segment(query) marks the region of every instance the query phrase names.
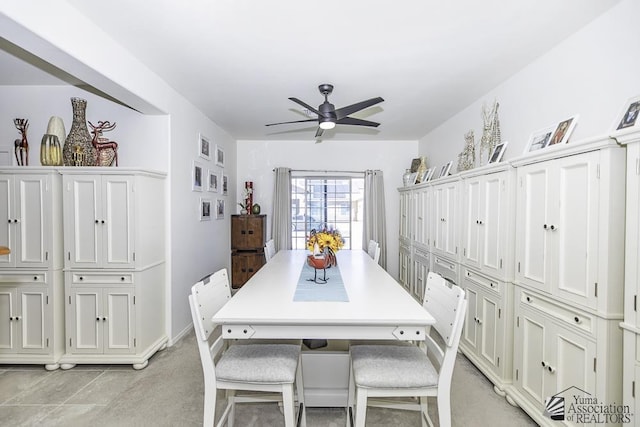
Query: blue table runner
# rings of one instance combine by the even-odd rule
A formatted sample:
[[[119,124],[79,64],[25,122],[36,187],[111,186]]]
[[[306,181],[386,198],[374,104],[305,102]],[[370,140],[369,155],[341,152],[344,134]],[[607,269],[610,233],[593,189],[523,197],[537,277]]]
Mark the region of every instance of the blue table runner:
[[[326,269],[326,274],[327,282],[322,284],[314,282],[314,268],[308,265],[305,259],[294,295],[293,301],[303,301],[307,302],[316,301],[348,302],[349,300],[338,265]],[[324,271],[320,268],[317,272],[317,277],[321,280],[324,276]]]

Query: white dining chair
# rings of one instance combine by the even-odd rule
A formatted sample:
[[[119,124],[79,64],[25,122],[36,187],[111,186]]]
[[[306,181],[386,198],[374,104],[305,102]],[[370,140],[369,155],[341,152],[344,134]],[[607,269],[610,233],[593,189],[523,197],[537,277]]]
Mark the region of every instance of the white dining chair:
[[[372,259],[377,263],[379,262],[380,254],[380,248],[379,244],[375,241],[374,240],[370,240],[368,244],[367,252]]]
[[[208,280],[199,281],[192,288],[189,300],[204,376],[204,426],[213,426],[215,421],[216,398],[218,390],[226,390],[227,404],[217,426],[222,426],[227,420],[229,426],[233,426],[235,403],[264,401],[281,402],[286,427],[297,425],[306,426],[300,356],[300,345],[264,343],[256,344],[249,343],[226,345],[220,333],[220,326],[213,323],[212,317],[231,297],[229,282],[226,268],[212,274]],[[237,390],[243,391],[272,393],[269,397],[262,394],[252,394],[248,397],[235,395]],[[297,424],[295,414],[296,410],[294,390],[295,382],[299,406]],[[277,392],[282,396],[273,396]]]
[[[450,391],[453,370],[467,306],[464,289],[449,283],[436,273],[430,272],[428,276],[423,307],[437,320],[424,342],[417,345],[366,345],[351,344],[350,349],[351,367],[350,371],[347,420],[353,425],[352,412],[355,403],[355,427],[365,427],[367,405],[374,406],[396,407],[402,409],[412,409],[421,411],[423,425],[434,425],[427,412],[427,397],[436,396],[440,427],[449,427],[451,423]],[[371,398],[388,397],[419,397],[419,403],[409,404],[403,401],[385,402],[367,401]],[[441,337],[432,337],[436,333]]]
[[[272,257],[276,254],[275,244],[273,239],[269,239],[266,243],[264,247],[264,251],[266,262],[269,262]]]

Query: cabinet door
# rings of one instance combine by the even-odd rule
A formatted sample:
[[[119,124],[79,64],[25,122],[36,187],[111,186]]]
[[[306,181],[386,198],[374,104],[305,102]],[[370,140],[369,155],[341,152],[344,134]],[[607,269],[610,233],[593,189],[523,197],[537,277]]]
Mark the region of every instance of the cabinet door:
[[[120,353],[132,353],[134,350],[134,333],[135,329],[134,302],[134,296],[131,288],[122,287],[120,288],[108,288],[104,289],[104,307],[102,313],[104,328],[104,352],[113,354]]]
[[[434,245],[435,250],[454,259],[457,259],[457,226],[456,221],[457,186],[455,182],[444,184],[439,186],[434,189],[435,199],[435,216],[434,221],[436,225],[436,233]]]
[[[414,255],[413,262],[413,283],[411,287],[411,292],[415,299],[421,304],[423,303],[424,297],[427,278],[430,268],[428,254],[421,254],[419,255]]]
[[[399,197],[400,208],[399,229],[399,236],[408,240],[410,239],[409,232],[410,203],[410,199],[411,191],[401,191]]]
[[[67,316],[67,327],[69,351],[73,353],[98,354],[103,353],[103,327],[102,308],[103,304],[102,297],[102,289],[99,287],[90,287],[84,288],[76,287],[72,287],[69,296]]]
[[[478,302],[479,298],[477,288],[470,286],[465,282],[466,297],[468,302],[467,312],[462,337],[463,342],[477,353],[479,332],[478,315]]]
[[[264,247],[265,243],[265,220],[267,218],[263,215],[248,215],[246,218],[246,239],[245,241],[246,249],[260,249]]]
[[[482,245],[481,206],[480,201],[482,190],[482,179],[478,178],[464,180],[464,188],[463,195],[464,197],[462,215],[463,239],[463,252],[462,256],[465,264],[480,268]]]
[[[263,252],[255,252],[257,253],[246,254],[246,278],[245,282],[251,278],[265,263],[265,258]]]
[[[419,190],[417,193],[415,211],[415,240],[426,248],[430,245],[431,234],[430,230],[432,202],[431,199],[431,188],[427,187]]]
[[[16,352],[16,325],[15,317],[17,314],[17,308],[15,307],[16,295],[16,289],[8,287],[0,287],[0,352],[5,353],[12,353]]]
[[[501,277],[503,270],[503,258],[505,257],[504,236],[507,231],[506,228],[509,223],[509,218],[507,218],[507,207],[509,202],[507,192],[507,173],[497,173],[486,176],[483,181],[482,192],[480,199],[481,213],[479,219],[479,225],[481,229],[481,258],[480,267],[482,271],[495,277]]]
[[[100,221],[104,219],[101,210],[101,186],[100,177],[89,175],[75,176],[63,175],[64,193],[64,223],[65,227],[66,267],[71,268],[81,268],[85,267],[96,268],[101,266],[100,262],[102,255],[101,237],[103,226]]]
[[[14,193],[13,177],[9,175],[0,175],[0,244],[8,247],[14,250],[14,226],[13,222],[16,218],[14,214]],[[8,255],[0,256],[0,266],[7,267],[15,265],[14,259],[16,254],[12,252]]]
[[[50,243],[45,237],[51,234],[50,230],[46,230],[47,223],[46,219],[51,210],[49,201],[51,188],[47,176],[39,175],[19,175],[15,177],[16,197],[14,206],[16,210],[15,214],[18,220],[16,226],[14,243],[16,251],[15,259],[17,267],[46,267],[48,262],[48,247]]]
[[[18,333],[19,345],[18,349],[20,353],[44,353],[47,351],[48,341],[46,334],[45,316],[47,308],[47,291],[46,287],[17,287],[18,307]]]
[[[514,331],[514,359],[515,381],[516,385],[529,400],[542,404],[547,396],[547,390],[545,365],[550,350],[546,349],[549,333],[546,320],[532,311],[516,306],[516,327]]]
[[[548,378],[547,397],[572,387],[589,392],[596,389],[595,373],[596,356],[595,343],[559,325],[554,325],[553,332],[550,336],[550,342],[548,348],[551,352],[551,358],[546,360],[545,374]]]
[[[578,303],[595,309],[596,303],[596,289],[598,261],[599,199],[598,161],[599,157],[598,151],[559,159],[552,162],[558,177],[553,182],[554,195],[552,199],[554,203],[550,212],[546,232],[553,241],[555,247],[551,280],[553,293]]]
[[[549,242],[550,234],[547,230],[550,223],[547,219],[548,206],[550,202],[549,187],[551,185],[549,167],[546,163],[525,166],[518,169],[517,177],[518,183],[517,201],[516,252],[517,265],[516,272],[516,281],[527,284],[543,291],[550,292],[551,288],[550,280],[550,263],[552,258],[551,247]]]
[[[102,234],[102,266],[106,268],[130,268],[133,263],[133,219],[134,215],[133,194],[133,176],[105,175],[102,179],[102,211],[100,221],[100,227]]]
[[[490,366],[494,367],[495,372],[498,373],[497,369],[500,365],[500,361],[501,349],[499,345],[503,332],[501,317],[501,300],[481,291],[478,303],[479,312],[478,317],[478,321],[481,331],[481,339],[479,349],[479,354]]]
[[[408,291],[410,291],[411,281],[411,250],[407,245],[400,244],[399,251],[399,281],[404,288]]]

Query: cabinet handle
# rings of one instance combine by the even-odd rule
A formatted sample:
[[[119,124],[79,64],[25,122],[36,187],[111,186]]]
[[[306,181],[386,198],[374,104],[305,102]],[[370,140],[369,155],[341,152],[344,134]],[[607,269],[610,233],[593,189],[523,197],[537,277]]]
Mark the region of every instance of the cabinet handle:
[[[484,224],[483,223],[482,220],[479,220],[478,223],[480,225]]]
[[[549,365],[547,368],[548,371],[553,374],[554,373],[556,372],[556,369],[553,367]]]
[[[121,277],[121,281],[125,281],[125,277]]]
[[[9,317],[10,321],[13,321],[15,319],[13,318],[15,317],[11,316]]]
[[[550,228],[551,230],[555,230],[557,228],[553,225],[551,225]]]
[[[545,230],[548,228],[547,224],[544,224],[543,227]]]
[[[34,281],[37,281],[38,279],[37,275],[36,277],[35,275],[33,278]]]
[[[246,230],[241,230],[241,234],[244,234],[242,235],[246,234]]]
[[[104,224],[105,224],[105,220],[101,220],[101,223]]]
[[[532,302],[532,301],[531,297],[527,296],[526,299],[527,302]]]
[[[15,320],[19,320],[17,321],[21,320],[21,316],[15,316]]]
[[[541,364],[544,369],[546,366],[547,366],[545,362],[543,361],[542,360]]]
[[[83,281],[84,279],[83,275],[82,277],[81,275],[79,278],[80,281]]]
[[[97,316],[96,321],[100,321],[100,317],[98,317]]]
[[[18,219],[14,219],[13,221],[14,223],[18,223],[20,221]]]
[[[577,316],[575,316],[574,319],[574,321],[578,324],[582,323],[582,319]]]
[[[12,221],[11,219],[8,219],[8,220],[9,225]]]
[[[254,232],[253,230],[249,230],[248,233],[249,234],[251,235],[255,233]]]
[[[490,287],[493,288],[495,288],[496,285],[494,283],[490,283]]]
[[[97,218],[95,221],[96,224],[99,224],[99,220]]]
[[[108,319],[105,317],[103,317],[102,320],[105,321]]]
[[[249,272],[254,272],[254,269],[253,268],[249,268],[248,271]]]

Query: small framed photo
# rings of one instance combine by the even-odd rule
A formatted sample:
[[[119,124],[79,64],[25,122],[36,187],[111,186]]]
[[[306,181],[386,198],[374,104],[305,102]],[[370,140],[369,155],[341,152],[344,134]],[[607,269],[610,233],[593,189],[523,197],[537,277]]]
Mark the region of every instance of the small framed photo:
[[[225,210],[225,203],[224,199],[217,199],[216,204],[216,219],[222,219],[224,218]]]
[[[449,175],[452,167],[453,161],[451,161],[446,164],[442,166],[439,177],[445,177]]]
[[[503,142],[494,147],[494,148],[489,158],[489,163],[495,163],[500,162],[504,154],[508,142]]]
[[[424,182],[430,181],[433,177],[435,170],[435,168],[431,168],[427,169],[424,180]]]
[[[419,175],[417,179],[417,182],[422,183],[426,182],[428,179],[427,177],[430,169],[424,169]]]
[[[221,167],[224,167],[225,160],[223,148],[218,145],[216,145],[215,152],[215,164]]]
[[[219,178],[218,174],[216,171],[212,170],[208,170],[207,189],[207,191],[217,193],[219,185],[218,186]]]
[[[409,185],[415,185],[418,177],[418,172],[413,172],[410,174],[409,181]]]
[[[223,175],[222,180],[222,193],[223,195],[227,195],[228,193],[228,177],[227,175]]]
[[[198,156],[208,160],[211,158],[211,144],[210,140],[203,135],[199,133],[198,146]]]
[[[640,96],[628,99],[623,109],[617,117],[613,128],[613,132],[621,131],[627,129],[631,129],[635,127],[640,127],[640,120],[637,118],[640,114]]]
[[[205,198],[200,198],[199,209],[199,217],[200,221],[206,221],[211,220],[211,199]]]
[[[556,126],[551,126],[532,133],[526,146],[524,154],[531,152],[536,151],[540,149],[545,148],[550,140]]]
[[[203,187],[204,171],[203,165],[198,162],[194,161],[192,168],[192,191],[202,191]]]
[[[568,140],[575,127],[578,117],[577,115],[574,116],[560,122],[556,127],[552,136],[547,145],[548,146],[561,144],[565,144]]]

